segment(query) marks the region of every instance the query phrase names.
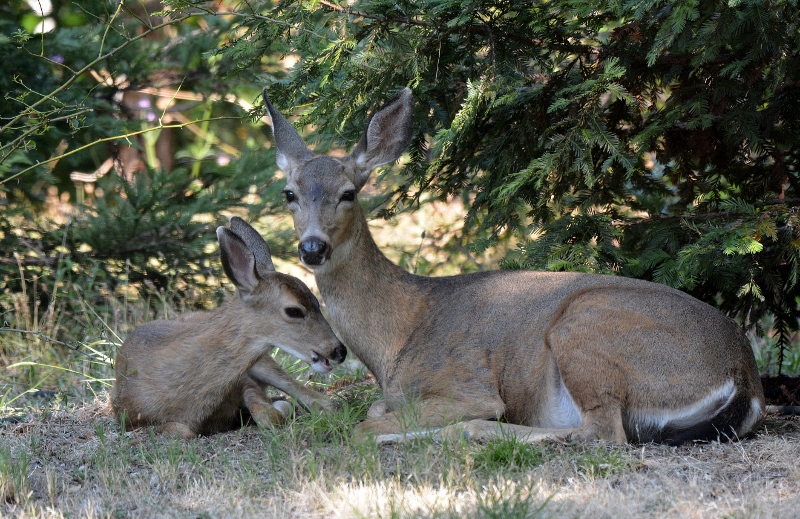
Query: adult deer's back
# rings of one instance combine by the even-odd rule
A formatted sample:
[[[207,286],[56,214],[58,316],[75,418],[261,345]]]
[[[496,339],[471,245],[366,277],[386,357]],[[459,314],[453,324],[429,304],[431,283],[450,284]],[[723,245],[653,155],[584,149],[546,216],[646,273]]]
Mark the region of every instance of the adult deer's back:
[[[373,169],[397,159],[409,143],[412,131],[411,90],[405,89],[373,116],[364,135],[351,154],[342,158],[313,155],[286,119],[264,98],[272,122],[278,166],[287,174],[286,198],[298,234],[300,259],[313,269],[332,321],[348,346],[376,376],[385,399],[374,406],[356,432],[392,436],[404,432],[409,423],[402,406],[412,400],[419,402],[415,426],[434,428],[464,420],[505,418],[508,422],[588,438],[679,443],[685,440],[731,437],[749,432],[763,418],[764,400],[755,362],[749,343],[735,323],[710,306],[669,287],[639,280],[590,274],[500,271],[434,278],[411,275],[390,262],[376,247],[357,197]],[[496,425],[476,421],[465,429],[474,433],[496,432]],[[515,428],[520,435],[543,431]]]

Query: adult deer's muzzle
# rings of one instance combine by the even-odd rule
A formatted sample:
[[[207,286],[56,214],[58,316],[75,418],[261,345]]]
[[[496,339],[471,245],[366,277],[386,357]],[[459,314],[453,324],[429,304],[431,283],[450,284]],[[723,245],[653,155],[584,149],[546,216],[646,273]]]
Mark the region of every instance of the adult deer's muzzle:
[[[341,343],[339,343],[334,350],[331,356],[331,360],[338,364],[342,363],[345,359],[347,354],[347,350],[345,346]]]
[[[320,238],[313,236],[300,242],[298,248],[301,261],[308,266],[318,266],[323,264],[330,257],[330,248],[326,242]]]

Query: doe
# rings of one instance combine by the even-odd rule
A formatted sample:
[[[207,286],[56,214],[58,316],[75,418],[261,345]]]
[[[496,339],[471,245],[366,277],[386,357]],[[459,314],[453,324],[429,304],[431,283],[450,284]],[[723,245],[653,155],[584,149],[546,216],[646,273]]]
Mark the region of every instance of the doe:
[[[472,437],[496,435],[503,427],[524,439],[571,435],[592,440],[681,443],[688,440],[708,440],[745,435],[760,423],[764,414],[764,396],[751,346],[738,325],[711,306],[668,286],[640,280],[593,274],[522,271],[494,271],[444,277],[413,276],[388,260],[375,245],[357,197],[374,168],[397,160],[412,138],[412,92],[406,88],[374,114],[354,151],[345,157],[313,155],[295,130],[263,95],[274,136],[277,163],[287,176],[285,196],[298,235],[300,260],[312,269],[333,323],[345,343],[376,377],[385,398],[371,407],[368,418],[355,428],[358,435],[377,435],[378,441],[404,439],[409,417],[403,412],[408,402],[418,402],[415,426],[428,432],[459,422],[439,433]]]

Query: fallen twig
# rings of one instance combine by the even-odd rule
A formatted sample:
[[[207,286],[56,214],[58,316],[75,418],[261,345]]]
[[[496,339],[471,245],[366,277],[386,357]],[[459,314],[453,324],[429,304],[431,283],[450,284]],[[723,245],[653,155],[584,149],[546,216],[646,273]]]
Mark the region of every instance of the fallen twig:
[[[766,405],[766,412],[769,414],[792,415],[800,415],[800,406],[788,406],[770,405]]]

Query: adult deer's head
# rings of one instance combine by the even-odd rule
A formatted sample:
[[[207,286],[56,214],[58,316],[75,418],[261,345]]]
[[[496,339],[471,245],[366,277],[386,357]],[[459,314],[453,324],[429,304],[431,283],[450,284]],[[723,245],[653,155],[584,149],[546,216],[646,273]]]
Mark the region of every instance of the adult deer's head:
[[[412,114],[411,89],[405,88],[372,116],[365,132],[356,147],[349,155],[340,158],[314,155],[293,127],[269,102],[265,90],[263,95],[273,131],[277,164],[286,173],[287,183],[284,192],[299,238],[299,255],[303,263],[313,268],[320,266],[330,259],[337,247],[347,243],[352,236],[354,218],[363,215],[356,196],[366,183],[372,170],[380,166],[397,160],[409,144],[412,134]]]

